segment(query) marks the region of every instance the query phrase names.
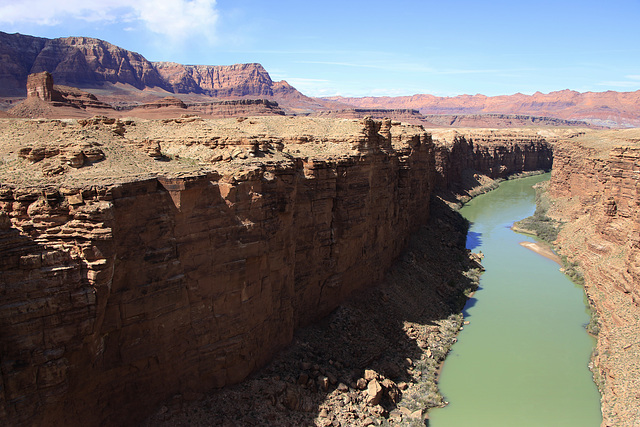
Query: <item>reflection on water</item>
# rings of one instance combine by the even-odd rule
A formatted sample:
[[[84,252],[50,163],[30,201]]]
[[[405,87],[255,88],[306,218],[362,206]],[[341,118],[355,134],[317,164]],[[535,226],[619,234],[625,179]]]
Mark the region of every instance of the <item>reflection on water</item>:
[[[557,264],[519,245],[522,240],[534,241],[529,237],[517,234],[509,229],[513,222],[532,214],[535,209],[535,194],[531,186],[540,180],[549,179],[547,175],[504,182],[499,189],[478,197],[465,206],[461,212],[472,223],[466,247],[485,255],[483,262],[486,271],[481,278],[481,287],[469,301],[464,310],[465,318],[471,323],[464,327],[445,364],[440,380],[440,387],[450,406],[430,412],[430,427],[532,426],[597,427],[601,422],[599,395],[587,366],[594,340],[585,332],[583,325],[589,321],[583,298],[583,290],[568,280],[559,270]]]

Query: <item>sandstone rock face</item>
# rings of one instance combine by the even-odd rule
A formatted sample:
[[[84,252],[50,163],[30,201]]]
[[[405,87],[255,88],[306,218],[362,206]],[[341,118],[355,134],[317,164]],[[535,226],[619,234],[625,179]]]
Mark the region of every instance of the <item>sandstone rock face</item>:
[[[178,108],[185,109],[188,107],[181,100],[177,98],[172,96],[166,97],[153,102],[147,103],[136,108],[146,109],[171,108]]]
[[[273,83],[268,73],[261,65],[256,63],[244,64],[238,64],[227,66],[185,65],[167,62],[158,62],[153,63],[159,74],[167,83],[175,93],[198,93],[216,97],[240,97],[248,95],[261,97],[268,96],[273,96]]]
[[[23,35],[17,35],[0,32],[0,95],[5,96],[25,96],[25,89],[27,82],[27,76],[32,73],[32,65],[44,46],[48,39]]]
[[[533,131],[483,131],[479,130],[474,132],[451,131],[435,132],[433,137],[440,142],[436,147],[435,163],[436,167],[436,187],[443,189],[452,189],[456,186],[473,187],[473,183],[464,182],[473,178],[468,176],[468,172],[479,173],[494,178],[503,178],[515,173],[538,170],[550,170],[553,163],[553,153],[550,141]]]
[[[109,93],[110,85],[117,83],[129,85],[138,89],[157,88],[176,93],[199,95],[203,97],[232,98],[244,97],[276,99],[295,108],[322,107],[323,102],[306,97],[284,81],[274,83],[265,69],[259,64],[237,64],[228,66],[186,65],[164,62],[151,63],[138,53],[128,51],[101,40],[85,37],[75,37],[48,39],[0,32],[0,96],[24,96],[28,74],[49,71],[58,84],[83,88],[99,88]],[[113,89],[119,102],[126,101],[129,95],[138,104],[137,95]]]
[[[280,108],[278,103],[264,99],[243,99],[239,100],[229,100],[206,103],[197,103],[189,104],[190,108],[199,112],[204,116],[212,118],[240,117],[274,115],[285,115],[285,111]]]
[[[38,98],[43,101],[52,101],[54,89],[53,88],[53,79],[50,73],[46,72],[30,74],[27,80],[27,98]]]
[[[637,392],[640,388],[640,369],[637,363],[640,351],[636,338],[640,332],[640,214],[640,148],[637,143],[638,132],[634,130],[616,135],[605,133],[594,139],[587,135],[559,142],[554,151],[554,165],[549,194],[555,199],[554,216],[568,222],[558,236],[558,246],[561,253],[580,265],[584,275],[586,292],[599,317],[599,331],[597,348],[594,357],[594,377],[602,395],[603,425],[629,425],[640,418],[640,408],[637,403]]]
[[[364,289],[379,281],[405,244],[410,233],[428,218],[430,197],[436,181],[436,150],[430,136],[421,128],[363,119],[359,132],[343,140],[351,151],[329,156],[326,150],[278,162],[263,162],[235,170],[199,170],[180,176],[158,176],[73,188],[65,186],[41,188],[2,187],[0,191],[0,285],[3,295],[0,311],[2,366],[1,421],[13,425],[133,425],[160,403],[179,393],[188,395],[239,382],[291,341],[295,329],[329,313],[354,291]],[[469,153],[467,159],[482,168],[517,157],[502,156],[506,151],[478,149]],[[304,134],[284,138],[282,145],[298,144],[313,153],[315,144],[334,145],[338,143]],[[532,159],[509,163],[509,168],[526,167],[544,168],[546,159],[532,151]],[[238,147],[252,146],[265,138],[259,134],[253,139],[244,136],[233,143]],[[384,382],[380,385],[393,401],[400,396],[396,385]],[[512,153],[527,153],[528,140],[510,144]],[[297,408],[306,406],[291,392],[290,406]],[[291,119],[282,118],[281,126],[289,125]]]
[[[125,83],[140,89],[147,87],[164,87],[164,83],[152,64],[139,54],[128,51],[101,40],[84,37],[67,37],[69,38],[52,39],[47,41],[31,66],[30,72],[35,73],[45,71],[50,71],[57,83],[76,87],[91,86],[106,82],[113,83]]]

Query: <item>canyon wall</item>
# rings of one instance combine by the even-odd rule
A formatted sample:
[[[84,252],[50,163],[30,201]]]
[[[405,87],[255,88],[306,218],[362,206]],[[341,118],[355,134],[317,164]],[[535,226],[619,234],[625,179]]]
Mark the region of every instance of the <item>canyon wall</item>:
[[[435,153],[436,181],[436,186],[441,189],[450,189],[460,192],[467,188],[472,188],[478,185],[476,174],[485,175],[493,179],[505,177],[517,173],[542,169],[550,170],[553,163],[553,152],[550,144],[554,139],[546,138],[533,131],[508,131],[477,130],[464,133],[460,131],[444,131],[434,131],[434,137],[437,141]]]
[[[186,400],[210,389],[241,381],[291,341],[295,329],[327,314],[354,292],[376,284],[403,248],[411,232],[428,219],[430,196],[437,182],[453,182],[445,175],[456,168],[450,163],[440,171],[435,163],[457,162],[459,156],[434,147],[430,136],[420,128],[364,119],[361,131],[342,140],[350,148],[335,156],[316,150],[314,143],[339,143],[301,133],[295,141],[308,154],[289,155],[287,161],[258,163],[234,170],[198,169],[188,174],[129,179],[118,183],[71,187],[66,185],[26,188],[5,185],[0,192],[0,289],[1,367],[0,420],[10,425],[133,425],[156,407],[179,392]],[[497,151],[476,142],[465,150],[469,166],[486,168],[507,160],[509,171],[547,168],[549,158],[530,149],[530,141],[518,140]],[[252,142],[242,137],[234,142],[239,146]],[[278,123],[287,124],[296,119],[281,118]]]
[[[640,148],[637,143],[639,134],[636,130],[615,133],[589,134],[563,141],[554,151],[554,165],[550,187],[553,202],[552,216],[566,222],[558,238],[558,250],[572,262],[579,264],[584,276],[586,293],[599,318],[598,342],[593,361],[594,378],[602,394],[603,426],[630,425],[640,418],[640,409],[637,392],[640,388],[640,368],[637,363],[640,352],[637,336],[640,332],[640,190]]]

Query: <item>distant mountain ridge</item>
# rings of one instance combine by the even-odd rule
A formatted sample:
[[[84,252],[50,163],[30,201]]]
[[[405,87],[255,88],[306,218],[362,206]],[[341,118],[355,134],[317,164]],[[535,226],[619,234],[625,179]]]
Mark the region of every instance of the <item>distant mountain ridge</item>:
[[[261,64],[253,63],[224,66],[202,65],[185,65],[168,62],[152,62],[137,53],[126,50],[102,40],[86,37],[69,37],[52,39],[0,32],[0,97],[17,97],[26,96],[26,84],[28,74],[49,71],[57,84],[87,89],[112,90],[120,96],[127,96],[130,92],[115,85],[126,85],[139,91],[152,89],[161,93],[188,94],[219,98],[271,98],[286,106],[289,98],[294,101],[295,107],[305,109],[322,108],[326,101],[318,101],[303,95],[285,81],[274,82]]]
[[[538,92],[532,95],[519,94],[498,96],[464,95],[453,97],[438,97],[426,94],[399,97],[329,98],[313,98],[306,96],[284,81],[275,82],[259,63],[227,65],[186,65],[170,62],[151,62],[141,55],[124,49],[102,40],[86,37],[69,37],[53,39],[0,32],[0,98],[25,97],[28,74],[49,71],[57,85],[76,87],[95,94],[103,101],[118,107],[143,104],[174,94],[185,102],[208,102],[212,99],[268,99],[277,102],[288,113],[307,113],[354,108],[400,110],[416,110],[425,115],[450,115],[456,124],[468,123],[493,124],[498,118],[481,116],[490,115],[549,117],[569,121],[582,121],[598,126],[621,127],[640,127],[640,92],[589,92],[583,93],[567,90],[545,94]],[[511,124],[522,120],[508,117]],[[7,106],[16,101],[5,101]],[[535,121],[528,119],[522,123]]]
[[[525,115],[549,117],[572,121],[584,121],[594,125],[620,127],[640,127],[640,91],[632,92],[589,92],[583,93],[567,90],[545,94],[537,92],[532,95],[519,94],[498,96],[472,95],[463,95],[452,97],[440,97],[424,94],[409,96],[387,97],[364,97],[360,98],[332,97],[325,99],[361,108],[414,109],[425,115],[474,115],[497,114]]]

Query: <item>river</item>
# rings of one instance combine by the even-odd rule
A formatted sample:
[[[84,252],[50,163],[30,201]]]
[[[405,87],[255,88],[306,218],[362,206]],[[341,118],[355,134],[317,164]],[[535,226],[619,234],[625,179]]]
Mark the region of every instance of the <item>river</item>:
[[[519,242],[536,240],[509,230],[513,222],[531,215],[535,209],[535,192],[531,185],[549,178],[549,174],[503,182],[498,189],[477,197],[464,206],[461,212],[472,224],[468,234],[467,247],[475,252],[482,251],[485,256],[483,263],[486,271],[481,277],[479,289],[465,307],[465,325],[446,360],[440,379],[440,389],[450,405],[430,412],[429,427],[473,427],[492,426],[597,427],[601,424],[600,397],[587,365],[595,340],[586,333],[585,326],[589,320],[583,290],[561,273],[556,263],[521,246]]]

